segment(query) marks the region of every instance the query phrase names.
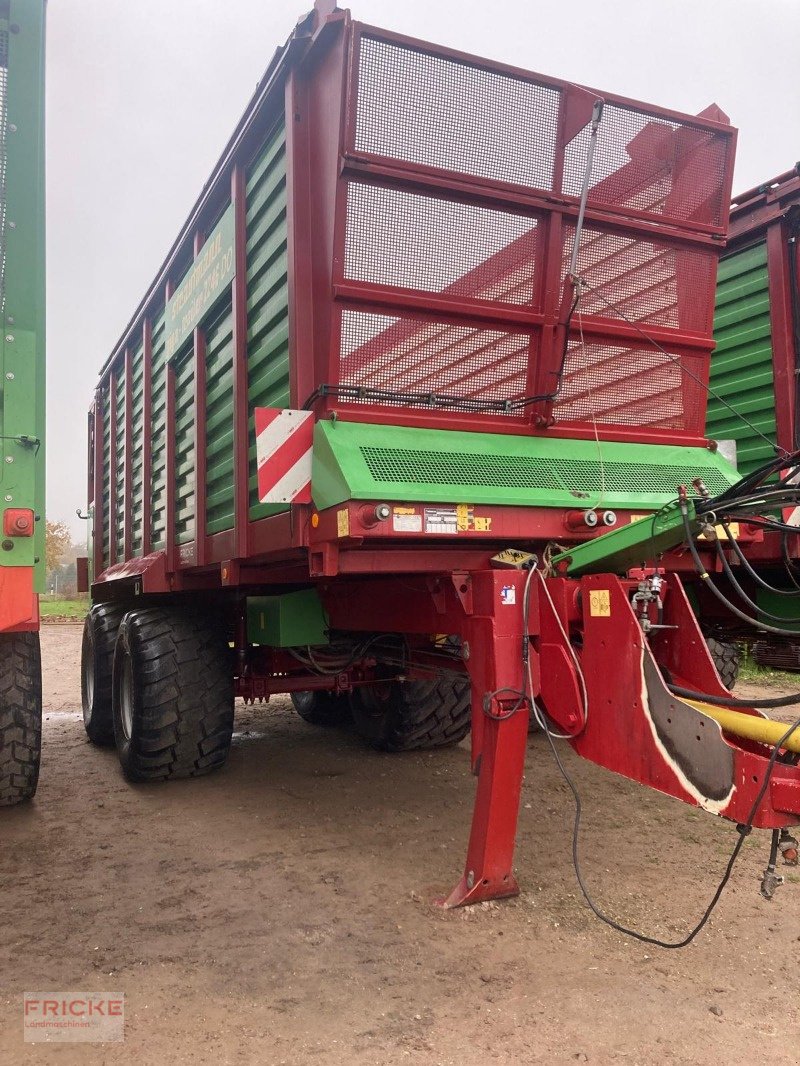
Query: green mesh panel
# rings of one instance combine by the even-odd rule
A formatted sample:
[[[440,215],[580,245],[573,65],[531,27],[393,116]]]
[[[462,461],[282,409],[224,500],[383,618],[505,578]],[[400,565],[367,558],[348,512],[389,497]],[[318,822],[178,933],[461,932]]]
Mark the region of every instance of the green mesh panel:
[[[413,502],[456,502],[505,506],[579,507],[584,506],[653,510],[676,498],[678,486],[701,476],[713,495],[739,480],[736,470],[718,454],[706,448],[666,444],[650,445],[635,443],[440,430],[324,420],[315,425],[311,493],[316,507],[322,510],[348,499],[380,499]]]
[[[468,454],[372,447],[363,447],[359,450],[374,481],[517,488],[550,489],[596,493],[604,482],[606,489],[618,492],[638,492],[644,495],[674,493],[676,485],[698,475],[698,466],[660,464],[651,466],[616,461],[604,462],[602,469],[598,460],[559,459]],[[731,482],[720,469],[702,469],[705,482],[712,494],[723,491]]]

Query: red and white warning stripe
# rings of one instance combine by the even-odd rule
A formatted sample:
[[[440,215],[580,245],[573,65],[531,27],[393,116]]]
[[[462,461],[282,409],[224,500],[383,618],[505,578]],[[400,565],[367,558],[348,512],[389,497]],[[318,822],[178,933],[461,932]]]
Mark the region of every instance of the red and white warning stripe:
[[[255,408],[255,421],[259,501],[266,503],[311,503],[311,484],[313,433],[314,421],[312,412],[277,408]]]

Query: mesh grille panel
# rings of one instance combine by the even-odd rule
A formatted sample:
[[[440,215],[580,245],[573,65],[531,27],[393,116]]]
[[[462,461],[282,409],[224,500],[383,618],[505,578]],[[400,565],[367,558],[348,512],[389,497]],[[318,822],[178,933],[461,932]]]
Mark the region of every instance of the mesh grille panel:
[[[484,401],[503,401],[524,395],[531,339],[528,334],[426,321],[404,316],[394,317],[346,310],[342,312],[339,384],[400,393],[423,394],[433,393]],[[398,399],[393,403],[404,406],[428,406],[424,399],[414,403]],[[447,410],[447,402],[436,404]]]
[[[573,340],[569,343],[563,378],[563,386],[555,407],[556,421],[595,421],[602,423],[645,426],[688,431],[703,432],[704,387],[690,375],[702,378],[704,358],[663,352],[646,345],[621,346],[602,342]]]
[[[589,201],[663,215],[680,220],[719,226],[723,213],[727,144],[725,136],[607,103],[599,129]],[[587,126],[566,146],[563,185],[564,193],[580,196],[591,129]]]
[[[558,285],[543,282],[566,274],[573,238],[572,207],[540,196],[535,215],[518,206],[492,204],[501,197],[488,183],[477,189],[474,178],[577,199],[581,193],[589,147],[592,94],[563,83],[541,84],[541,77],[494,69],[489,62],[440,54],[435,46],[410,44],[366,27],[358,31],[355,113],[348,116],[345,166],[339,179],[348,186],[341,269],[353,288],[336,293],[350,310],[338,311],[342,330],[334,335],[334,384],[366,391],[353,402],[496,413],[528,422],[539,414],[533,405],[510,412],[501,405],[537,391],[541,373],[561,359],[560,338],[549,325],[560,312]],[[590,204],[616,211],[620,226],[594,218],[582,233],[577,269],[587,284],[573,321],[563,391],[556,404],[556,419],[701,433],[705,396],[686,368],[705,376],[707,353],[670,358],[617,323],[638,322],[672,353],[682,331],[710,339],[716,254],[691,227],[723,225],[731,143],[728,129],[702,128],[703,121],[628,102],[608,102],[600,124],[589,193]],[[353,174],[372,161],[346,158],[359,153],[380,157],[388,163],[365,180]],[[511,306],[531,308],[545,316],[545,324],[524,325]],[[478,304],[490,301],[499,305],[477,326]],[[414,293],[413,302],[398,292],[371,293],[368,284]],[[563,247],[553,246],[546,237],[563,231]],[[560,232],[550,227],[551,211],[564,222]]]
[[[701,249],[685,250],[662,242],[622,236],[585,228],[581,235],[578,259],[578,272],[589,287],[582,295],[577,309],[583,314],[625,319],[659,326],[700,332],[710,329],[710,323],[717,256],[715,251]],[[575,228],[569,225],[565,231],[563,270],[566,274],[574,242]]]
[[[378,154],[409,162],[501,181],[548,189],[552,189],[560,93],[556,90],[430,54],[367,37],[361,39],[358,104],[355,137],[355,150]]]
[[[656,495],[675,494],[678,486],[701,473],[711,493],[719,493],[729,486],[729,481],[722,472],[712,467],[688,467],[678,464],[641,464],[606,461],[601,472],[599,461],[537,457],[520,457],[364,446],[360,451],[370,473],[376,481],[385,482],[546,489],[595,494],[603,480],[607,489],[627,494]]]
[[[351,182],[348,188],[347,226],[345,252],[345,276],[351,279],[460,297],[523,304],[533,301],[535,272],[539,261],[539,225],[537,219],[387,188]]]

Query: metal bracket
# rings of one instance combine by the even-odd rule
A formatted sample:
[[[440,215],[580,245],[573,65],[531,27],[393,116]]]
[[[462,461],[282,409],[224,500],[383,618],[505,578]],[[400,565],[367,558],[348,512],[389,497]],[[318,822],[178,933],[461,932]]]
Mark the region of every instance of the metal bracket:
[[[450,576],[457,595],[466,614],[471,616],[473,612],[472,580],[469,574],[462,572],[455,572]]]

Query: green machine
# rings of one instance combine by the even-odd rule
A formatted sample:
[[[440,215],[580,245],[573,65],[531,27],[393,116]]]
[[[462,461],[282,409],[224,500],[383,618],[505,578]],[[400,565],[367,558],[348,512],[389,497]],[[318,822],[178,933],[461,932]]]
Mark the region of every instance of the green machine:
[[[0,0],[0,311],[3,320],[0,335],[0,417],[2,525],[0,544],[0,806],[13,804],[32,797],[37,788],[41,735],[41,684],[38,595],[43,586],[45,565],[44,476],[45,386],[44,51],[45,0]]]

